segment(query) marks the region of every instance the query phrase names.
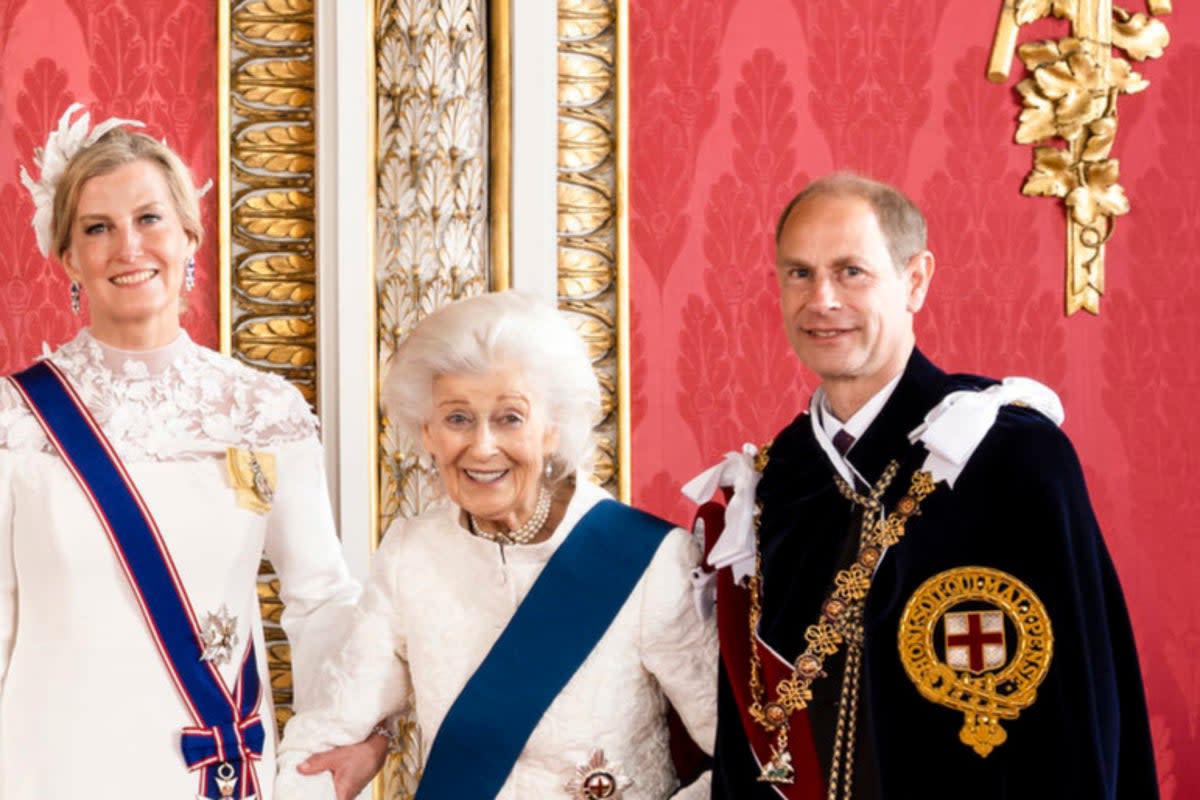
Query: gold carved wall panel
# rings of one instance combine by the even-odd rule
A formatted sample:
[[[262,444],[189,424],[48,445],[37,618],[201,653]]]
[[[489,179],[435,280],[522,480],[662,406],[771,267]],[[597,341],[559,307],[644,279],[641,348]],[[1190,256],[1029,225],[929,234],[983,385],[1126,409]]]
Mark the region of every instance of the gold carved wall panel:
[[[488,176],[486,11],[480,2],[379,0],[376,7],[377,123],[376,277],[378,288],[378,334],[380,375],[398,343],[424,315],[453,299],[488,290],[488,235],[487,182]],[[380,527],[384,530],[395,517],[419,514],[429,497],[429,477],[416,462],[413,444],[395,439],[385,418],[381,418]]]
[[[220,40],[219,207],[221,347],[235,359],[290,380],[314,406],[316,395],[316,313],[314,151],[314,0],[236,0],[220,5],[218,31]],[[279,582],[266,561],[260,570],[259,592],[276,717],[280,729],[291,713],[290,650],[280,624]]]
[[[1160,57],[1170,38],[1165,24],[1153,17],[1171,12],[1170,0],[1148,0],[1149,15],[1129,12],[1107,0],[1005,0],[1001,8],[987,76],[998,83],[1007,80],[1014,51],[1030,74],[1015,86],[1023,101],[1015,141],[1034,145],[1033,166],[1021,190],[1024,195],[1062,198],[1067,212],[1065,313],[1071,315],[1082,309],[1096,315],[1105,286],[1105,245],[1115,230],[1115,218],[1129,212],[1129,202],[1119,180],[1119,162],[1110,156],[1117,129],[1117,96],[1143,91],[1149,83],[1113,50],[1117,48],[1136,61]],[[1071,36],[1016,45],[1019,26],[1050,15],[1071,22]]]
[[[629,499],[628,443],[628,403],[620,400],[628,381],[627,324],[625,317],[627,287],[620,264],[624,261],[624,229],[618,213],[623,168],[617,130],[624,93],[619,87],[620,24],[624,24],[622,11],[613,0],[558,0],[558,291],[560,308],[571,315],[586,341],[602,390],[603,418],[596,429],[598,449],[594,478],[623,499]]]

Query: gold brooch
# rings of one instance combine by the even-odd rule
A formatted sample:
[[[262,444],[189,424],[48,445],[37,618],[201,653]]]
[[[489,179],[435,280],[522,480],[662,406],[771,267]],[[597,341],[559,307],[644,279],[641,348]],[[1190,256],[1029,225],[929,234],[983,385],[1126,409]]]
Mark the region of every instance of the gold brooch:
[[[269,452],[259,452],[232,447],[227,449],[227,468],[230,484],[235,489],[237,505],[262,514],[271,511],[276,483],[275,455]]]
[[[1008,738],[999,722],[1014,719],[1036,699],[1036,690],[1048,672],[1053,650],[1052,628],[1044,605],[1027,585],[1007,573],[984,567],[963,567],[940,572],[921,585],[908,601],[901,618],[898,639],[899,653],[906,672],[924,698],[964,713],[965,719],[959,738],[983,758]],[[1014,633],[1010,657],[1008,632]]]

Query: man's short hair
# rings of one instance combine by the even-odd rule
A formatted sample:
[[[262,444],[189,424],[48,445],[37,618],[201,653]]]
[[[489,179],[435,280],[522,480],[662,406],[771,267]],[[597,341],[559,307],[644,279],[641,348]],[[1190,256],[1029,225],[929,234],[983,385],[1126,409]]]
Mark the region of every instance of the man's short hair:
[[[850,172],[837,172],[812,181],[787,204],[777,222],[775,240],[777,247],[788,218],[796,207],[807,200],[823,196],[850,196],[863,200],[872,208],[897,270],[902,270],[913,256],[925,250],[927,246],[927,225],[924,217],[915,204],[904,194],[890,185]]]

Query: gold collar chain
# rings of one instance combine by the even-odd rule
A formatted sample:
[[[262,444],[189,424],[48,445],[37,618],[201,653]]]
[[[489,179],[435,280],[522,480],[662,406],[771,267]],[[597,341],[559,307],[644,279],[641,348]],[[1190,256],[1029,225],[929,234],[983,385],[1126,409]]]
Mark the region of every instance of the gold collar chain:
[[[823,604],[820,619],[805,630],[806,650],[794,661],[791,675],[779,681],[775,688],[775,700],[768,702],[762,682],[762,668],[756,642],[761,616],[761,550],[756,546],[756,570],[750,581],[750,687],[752,701],[748,710],[752,718],[767,731],[779,731],[771,759],[763,768],[759,780],[770,783],[791,784],[794,775],[787,753],[787,731],[793,712],[806,708],[812,698],[811,683],[824,675],[823,664],[845,642],[860,656],[863,610],[876,568],[886,549],[900,541],[909,518],[920,513],[920,504],[936,487],[929,472],[917,470],[913,473],[909,489],[889,515],[884,516],[881,498],[898,471],[898,462],[892,461],[866,497],[854,491],[839,476],[834,479],[843,496],[864,508],[858,553],[854,563],[836,574],[833,589]],[[762,514],[756,513],[756,528]]]

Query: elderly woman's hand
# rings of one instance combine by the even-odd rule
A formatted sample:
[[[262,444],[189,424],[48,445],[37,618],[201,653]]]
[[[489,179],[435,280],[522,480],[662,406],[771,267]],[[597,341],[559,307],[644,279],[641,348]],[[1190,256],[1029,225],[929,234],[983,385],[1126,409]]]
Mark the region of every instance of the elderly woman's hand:
[[[337,800],[354,800],[384,765],[388,751],[388,739],[377,733],[373,733],[360,743],[338,747],[314,754],[298,765],[296,769],[301,775],[314,775],[327,770],[332,773]]]

